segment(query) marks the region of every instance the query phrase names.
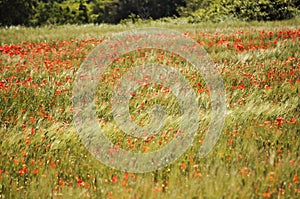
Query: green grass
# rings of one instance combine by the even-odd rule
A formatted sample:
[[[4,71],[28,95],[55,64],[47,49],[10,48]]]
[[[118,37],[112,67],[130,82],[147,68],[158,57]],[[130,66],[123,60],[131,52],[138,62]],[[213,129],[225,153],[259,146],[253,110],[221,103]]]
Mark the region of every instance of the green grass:
[[[279,22],[239,22],[188,24],[183,20],[168,22],[146,22],[142,24],[66,26],[34,28],[14,27],[0,30],[0,42],[1,46],[0,67],[0,198],[298,198],[300,194],[300,185],[298,181],[300,174],[300,130],[300,74],[299,19]],[[80,66],[91,50],[103,40],[108,38],[120,31],[148,27],[167,28],[185,32],[202,45],[217,64],[226,87],[227,109],[226,121],[219,139],[213,150],[206,157],[199,159],[196,155],[208,126],[210,107],[207,94],[200,89],[206,89],[202,77],[177,56],[171,58],[170,53],[157,51],[133,52],[114,62],[109,68],[99,83],[97,113],[105,132],[113,142],[128,150],[142,151],[146,148],[148,152],[164,146],[172,139],[178,125],[174,117],[178,112],[178,105],[173,95],[163,93],[158,85],[139,89],[136,96],[130,100],[129,108],[136,123],[146,125],[149,121],[147,111],[154,103],[161,103],[168,106],[169,120],[161,135],[151,138],[149,143],[123,134],[116,126],[111,113],[111,99],[113,87],[118,79],[130,69],[144,63],[143,58],[146,54],[148,61],[172,66],[175,62],[200,98],[201,118],[198,133],[191,147],[177,161],[162,169],[151,173],[134,174],[118,171],[102,164],[89,153],[80,140],[72,120],[72,90],[76,73]],[[163,55],[164,59],[156,59]]]
[[[184,19],[180,19],[170,20],[167,19],[159,21],[143,21],[138,24],[131,24],[131,23],[115,25],[109,25],[105,24],[95,25],[90,24],[77,26],[78,25],[51,26],[32,28],[27,28],[18,26],[5,28],[0,29],[0,44],[15,44],[25,42],[23,41],[38,42],[57,40],[86,39],[87,38],[102,38],[119,32],[136,28],[149,28],[147,27],[164,28],[173,29],[182,32],[189,32],[196,33],[201,31],[207,33],[214,33],[216,32],[229,34],[240,29],[244,29],[249,30],[252,26],[257,29],[272,30],[276,29],[277,30],[283,29],[287,26],[295,29],[299,27],[300,19],[295,19],[282,22],[278,21],[274,22],[259,22],[255,21],[251,22],[241,22],[237,21],[218,23],[206,22],[194,24],[190,24]]]

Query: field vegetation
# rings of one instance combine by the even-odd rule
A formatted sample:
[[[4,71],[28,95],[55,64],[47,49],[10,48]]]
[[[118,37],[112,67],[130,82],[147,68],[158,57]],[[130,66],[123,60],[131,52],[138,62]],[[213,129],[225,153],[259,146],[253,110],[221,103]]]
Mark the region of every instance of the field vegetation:
[[[126,23],[115,25],[102,24],[98,25],[73,25],[34,27],[15,27],[0,28],[0,198],[194,198],[300,198],[300,192],[300,54],[300,34],[299,19],[269,22],[251,22],[231,21],[219,23],[206,22],[188,23],[188,18],[171,20],[143,21],[139,23]],[[121,31],[147,27],[156,27],[176,30],[195,40],[205,49],[216,64],[225,84],[227,104],[226,120],[220,137],[214,149],[205,158],[197,158],[196,154],[204,138],[204,132],[208,129],[209,113],[209,92],[201,76],[185,61],[165,51],[153,50],[129,53],[115,60],[99,81],[99,91],[95,97],[98,104],[97,111],[100,124],[113,142],[123,149],[144,152],[154,150],[167,144],[176,130],[176,124],[172,123],[158,135],[145,140],[140,140],[123,134],[117,128],[111,116],[111,102],[112,88],[120,77],[133,67],[138,66],[148,61],[171,67],[176,65],[199,97],[201,119],[197,135],[191,147],[177,161],[162,169],[151,173],[137,174],[118,171],[102,164],[89,153],[80,140],[73,122],[72,109],[72,90],[78,69],[89,54],[97,45]],[[132,118],[138,125],[146,125],[149,120],[146,110],[156,103],[171,107],[168,112],[171,116],[177,113],[176,99],[167,89],[155,84],[151,90],[147,87],[138,90],[132,97],[129,104]]]

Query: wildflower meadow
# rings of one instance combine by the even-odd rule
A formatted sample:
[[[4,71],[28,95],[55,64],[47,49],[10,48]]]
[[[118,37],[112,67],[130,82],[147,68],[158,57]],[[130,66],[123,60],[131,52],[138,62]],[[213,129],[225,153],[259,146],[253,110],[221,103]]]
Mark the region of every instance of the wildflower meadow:
[[[300,34],[299,19],[292,20],[268,22],[234,22],[188,24],[181,20],[175,20],[171,22],[154,21],[137,24],[101,25],[77,25],[49,26],[33,28],[18,27],[0,28],[0,198],[159,198],[300,198]],[[114,120],[112,99],[115,87],[123,76],[127,75],[130,70],[148,63],[176,68],[186,80],[197,97],[200,118],[196,136],[185,152],[173,162],[155,171],[140,173],[122,171],[105,165],[90,153],[78,135],[73,115],[74,111],[72,101],[73,89],[79,68],[93,50],[99,45],[122,31],[144,28],[155,27],[179,31],[185,37],[192,39],[207,52],[223,80],[226,99],[226,110],[225,121],[216,144],[205,157],[200,158],[196,155],[205,139],[205,133],[210,125],[212,104],[210,100],[211,93],[202,76],[189,62],[178,55],[161,49],[141,49],[127,53],[113,60],[98,79],[97,88],[94,97],[98,122],[107,137],[118,148],[137,153],[150,153],[167,146],[181,130],[178,124],[180,102],[167,86],[159,84],[145,84],[129,94],[128,108],[130,115],[130,120],[139,126],[145,127],[151,123],[151,115],[149,111],[156,103],[165,108],[165,126],[156,134],[142,139],[124,133]]]

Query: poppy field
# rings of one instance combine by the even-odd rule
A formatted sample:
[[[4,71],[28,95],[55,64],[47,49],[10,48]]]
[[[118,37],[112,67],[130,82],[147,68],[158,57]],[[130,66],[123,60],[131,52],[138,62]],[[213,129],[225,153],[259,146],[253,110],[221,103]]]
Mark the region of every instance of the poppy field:
[[[123,25],[89,25],[75,26],[69,25],[54,27],[32,28],[14,27],[0,29],[0,198],[192,198],[300,198],[300,35],[299,18],[290,21],[274,22],[228,22],[221,24],[204,23],[194,24],[159,22],[127,26]],[[194,70],[188,62],[177,55],[158,49],[148,49],[127,53],[115,60],[99,78],[98,89],[95,95],[99,122],[109,139],[118,147],[136,152],[147,153],[165,147],[178,132],[177,117],[179,113],[177,100],[167,87],[158,84],[141,87],[131,94],[129,108],[131,120],[141,126],[149,125],[151,118],[146,112],[157,103],[167,108],[166,126],[156,135],[141,140],[123,133],[117,126],[112,115],[112,104],[111,99],[114,87],[122,76],[135,67],[148,63],[154,63],[177,68],[187,80],[199,98],[200,121],[197,135],[188,150],[174,162],[160,170],[140,174],[124,172],[104,165],[91,155],[80,140],[73,119],[72,92],[77,72],[91,51],[98,45],[118,32],[131,29],[144,28],[148,26],[173,29],[196,41],[205,49],[216,66],[224,82],[226,93],[226,117],[222,132],[216,145],[208,155],[202,158],[197,158],[197,152],[203,142],[210,119],[210,93],[200,73]]]

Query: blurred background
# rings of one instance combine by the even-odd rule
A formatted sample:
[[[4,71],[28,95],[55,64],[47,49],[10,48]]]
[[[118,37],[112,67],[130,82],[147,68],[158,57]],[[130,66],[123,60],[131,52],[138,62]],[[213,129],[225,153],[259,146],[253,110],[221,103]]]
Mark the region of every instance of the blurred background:
[[[0,26],[22,25],[29,26],[34,26],[72,24],[82,24],[93,23],[98,24],[103,23],[114,24],[130,22],[136,23],[145,20],[170,19],[179,17],[188,18],[188,23],[196,23],[206,21],[219,22],[231,20],[237,20],[248,21],[255,20],[260,21],[281,20],[299,17],[300,0],[260,0],[258,1],[248,0],[158,0],[0,0]]]

